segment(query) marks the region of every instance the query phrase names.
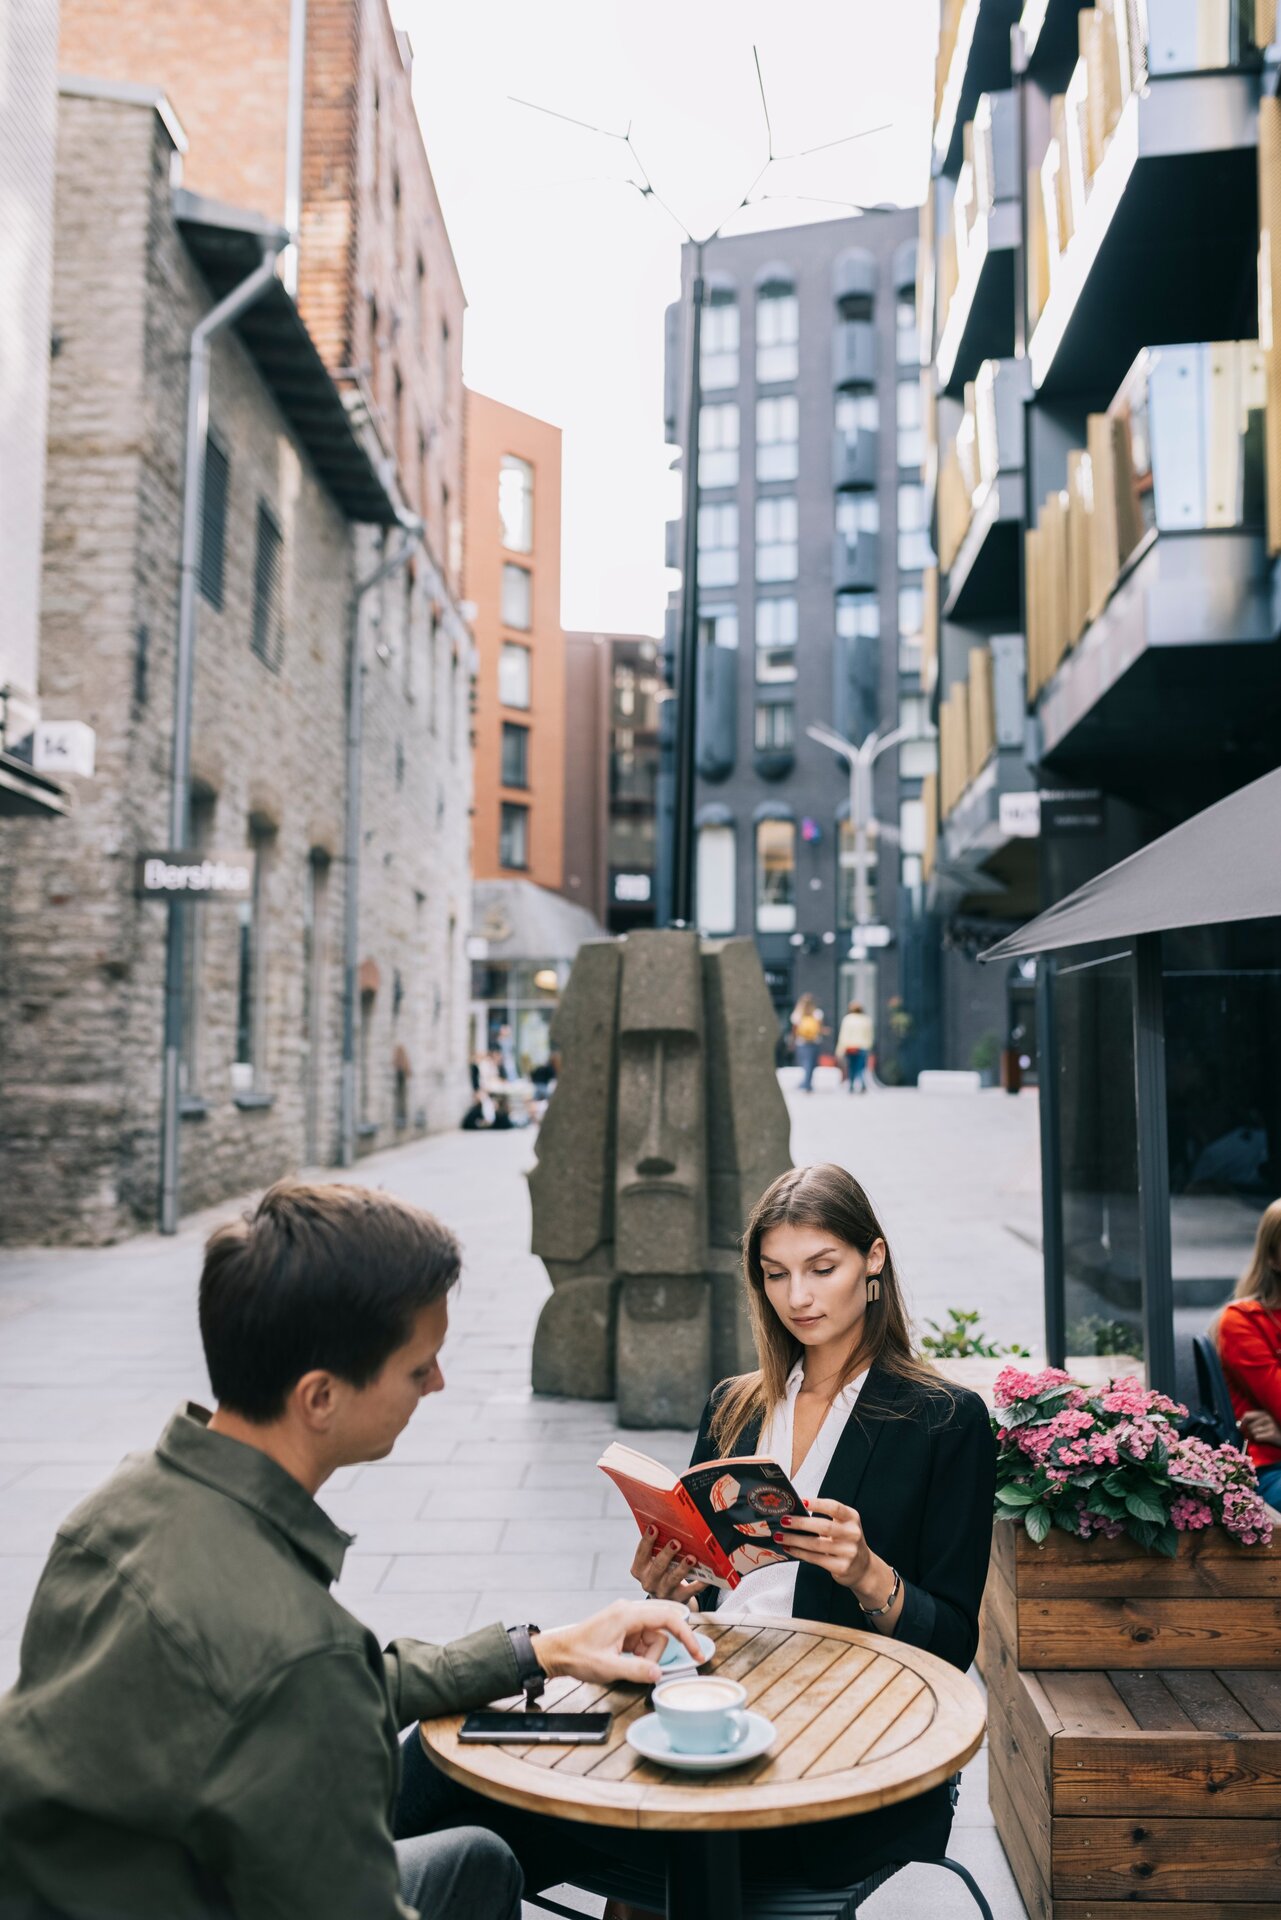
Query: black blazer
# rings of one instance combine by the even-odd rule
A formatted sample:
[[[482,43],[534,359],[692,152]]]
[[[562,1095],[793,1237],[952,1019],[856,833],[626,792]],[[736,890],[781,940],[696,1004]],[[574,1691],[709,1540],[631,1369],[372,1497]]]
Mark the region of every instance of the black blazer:
[[[978,1615],[989,1563],[996,1470],[995,1444],[987,1408],[979,1395],[957,1386],[929,1387],[892,1375],[873,1365],[847,1421],[820,1489],[821,1496],[856,1508],[871,1550],[899,1571],[904,1585],[904,1602],[894,1638],[931,1651],[964,1671],[971,1664],[978,1643]],[[857,1629],[868,1625],[854,1595],[818,1567],[798,1566],[794,1616]],[[711,1417],[727,1382],[715,1390],[705,1410],[690,1465],[718,1458],[709,1436]],[[745,1432],[734,1451],[746,1457],[758,1449],[759,1422]],[[698,1599],[704,1611],[716,1604],[720,1591],[710,1587]]]

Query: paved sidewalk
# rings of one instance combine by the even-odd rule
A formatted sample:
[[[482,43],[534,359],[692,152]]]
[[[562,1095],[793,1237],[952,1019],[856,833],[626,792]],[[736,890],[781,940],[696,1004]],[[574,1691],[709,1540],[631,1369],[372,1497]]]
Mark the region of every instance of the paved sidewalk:
[[[439,1212],[461,1234],[467,1258],[444,1357],[447,1392],[425,1402],[389,1461],[344,1471],[323,1490],[323,1504],[356,1537],[338,1594],[380,1634],[446,1639],[493,1618],[567,1621],[627,1591],[635,1524],[593,1462],[616,1433],[611,1405],[533,1400],[527,1384],[532,1331],[548,1282],[530,1252],[525,1171],[534,1157],[532,1134],[447,1134],[378,1156],[355,1175]],[[129,1450],[149,1446],[180,1399],[208,1395],[195,1318],[194,1292],[204,1234],[230,1207],[188,1221],[175,1240],[146,1235],[111,1249],[0,1252],[0,1689],[15,1677],[22,1620],[58,1519]],[[917,1318],[940,1317],[947,1306],[979,1307],[990,1331],[1034,1345],[1040,1340],[1039,1214],[1035,1095],[928,1096],[905,1090],[860,1096],[790,1093],[795,1160],[835,1159],[850,1167],[866,1185],[889,1236]],[[987,1813],[985,1753],[967,1769],[952,1851],[977,1873],[999,1920],[1022,1920],[1023,1911]],[[923,1867],[899,1875],[866,1905],[869,1920],[910,1920],[927,1908],[940,1920],[974,1913],[960,1882]],[[687,1464],[690,1434],[628,1436],[676,1468]]]

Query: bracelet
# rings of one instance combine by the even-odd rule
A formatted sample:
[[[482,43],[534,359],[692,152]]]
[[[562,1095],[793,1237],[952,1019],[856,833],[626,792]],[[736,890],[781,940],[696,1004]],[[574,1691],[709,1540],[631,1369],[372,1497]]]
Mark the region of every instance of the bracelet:
[[[901,1577],[897,1569],[892,1569],[894,1575],[892,1588],[889,1597],[883,1606],[875,1608],[860,1607],[865,1617],[873,1618],[884,1615],[891,1610],[900,1593],[901,1585]]]

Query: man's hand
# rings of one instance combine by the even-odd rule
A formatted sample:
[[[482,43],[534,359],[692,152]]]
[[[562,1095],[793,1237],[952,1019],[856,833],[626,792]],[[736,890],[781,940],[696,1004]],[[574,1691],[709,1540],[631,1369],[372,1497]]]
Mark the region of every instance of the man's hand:
[[[609,1683],[619,1681],[655,1686],[663,1677],[658,1661],[670,1631],[697,1661],[702,1657],[683,1604],[618,1601],[583,1622],[531,1636],[534,1653],[549,1678],[570,1676],[580,1680]]]

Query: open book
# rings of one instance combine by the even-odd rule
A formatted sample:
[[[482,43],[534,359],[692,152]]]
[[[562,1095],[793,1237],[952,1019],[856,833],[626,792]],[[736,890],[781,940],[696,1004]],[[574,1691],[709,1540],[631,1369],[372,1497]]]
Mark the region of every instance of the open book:
[[[725,1458],[689,1469],[678,1476],[653,1459],[617,1442],[608,1447],[597,1463],[622,1491],[642,1532],[652,1524],[658,1531],[658,1545],[675,1538],[682,1554],[692,1555],[698,1564],[694,1576],[722,1588],[735,1588],[746,1573],[792,1558],[771,1539],[779,1519],[806,1509],[781,1465],[766,1457]]]

